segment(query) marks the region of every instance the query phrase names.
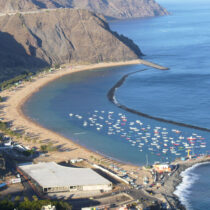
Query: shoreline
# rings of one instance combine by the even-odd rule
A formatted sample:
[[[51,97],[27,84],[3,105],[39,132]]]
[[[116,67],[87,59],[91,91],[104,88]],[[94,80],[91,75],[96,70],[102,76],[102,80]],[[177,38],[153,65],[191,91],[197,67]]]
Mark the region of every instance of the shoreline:
[[[180,178],[181,176],[182,182],[178,185],[176,187],[176,191],[175,189],[174,193],[179,199],[181,204],[185,206],[187,207],[185,208],[189,207],[188,204],[185,199],[183,195],[182,190],[181,190],[183,185],[184,185],[184,189],[183,189],[185,192],[186,187],[185,185],[189,182],[187,181],[189,180],[185,179],[189,177],[189,174],[188,173],[195,170],[196,168],[201,166],[204,165],[210,165],[210,162],[209,161],[205,162],[206,161],[198,163],[192,165],[192,166],[187,168],[180,173]],[[189,185],[190,186],[195,183],[196,183],[197,180],[193,180]],[[181,192],[182,194],[180,195],[179,193]],[[186,202],[181,202],[184,201]]]
[[[158,195],[153,197],[158,197],[162,199],[164,198],[172,209],[176,209],[185,210],[186,208],[187,207],[182,204],[180,197],[174,193],[176,191],[178,186],[184,181],[184,177],[182,176],[182,172],[184,172],[189,169],[196,167],[202,164],[210,164],[210,157],[208,156],[204,157],[193,160],[179,161],[179,167],[177,171],[165,182],[160,192],[158,191],[160,190],[154,190],[155,193],[160,194]],[[163,120],[131,109],[121,104],[116,100],[115,95],[116,90],[121,86],[130,75],[144,71],[148,69],[143,69],[145,70],[140,70],[135,72],[129,73],[125,75],[121,78],[117,82],[109,91],[107,95],[107,98],[114,104],[118,107],[129,112],[148,118],[159,121],[177,125],[196,129],[200,130],[204,130],[208,132],[210,131],[210,129],[203,128],[187,124],[177,122],[173,121],[169,121],[164,119]],[[177,161],[173,161],[172,164],[176,164]]]
[[[178,164],[178,168],[173,174],[173,175],[168,178],[164,183],[164,185],[162,189],[161,190],[157,190],[157,193],[161,194],[164,198],[165,197],[169,204],[170,203],[175,210],[175,206],[176,208],[177,209],[184,210],[187,208],[181,202],[180,197],[179,199],[178,195],[174,194],[178,186],[182,183],[183,183],[183,178],[184,178],[181,174],[187,170],[193,168],[191,167],[196,167],[202,164],[210,164],[210,156],[205,156],[193,160],[179,161],[175,161],[174,163]]]
[[[23,107],[27,100],[43,87],[49,83],[63,76],[82,71],[118,66],[127,65],[142,64],[140,60],[132,60],[134,61],[110,63],[105,63],[85,65],[67,65],[62,69],[47,73],[42,72],[35,76],[32,81],[28,81],[15,88],[13,87],[3,91],[0,94],[3,97],[7,97],[6,101],[2,102],[0,117],[7,121],[12,122],[11,128],[19,129],[31,135],[39,138],[40,142],[27,142],[22,139],[15,140],[30,147],[39,147],[45,142],[52,142],[54,146],[60,146],[61,150],[58,151],[48,152],[48,156],[35,158],[35,162],[46,161],[53,161],[57,162],[68,161],[71,159],[82,158],[92,161],[91,156],[100,161],[104,159],[108,158],[115,163],[118,164],[127,171],[136,171],[141,167],[131,163],[127,163],[113,158],[89,149],[77,143],[72,140],[42,126],[37,123],[24,114]],[[179,162],[175,161],[171,164],[179,164],[179,167],[169,179],[165,181],[164,186],[154,191],[158,195],[153,198],[157,198],[161,200],[167,200],[179,209],[186,209],[181,203],[178,198],[174,193],[177,187],[182,181],[181,172],[182,172],[196,164],[204,162],[210,162],[210,156],[190,161],[181,161]],[[141,180],[145,176],[143,171],[141,171],[140,178]]]
[[[57,146],[61,147],[61,151],[48,152],[50,158],[43,158],[47,161],[53,160],[57,162],[65,161],[70,159],[81,158],[87,159],[89,160],[91,156],[98,159],[105,158],[109,158],[116,162],[124,165],[129,168],[137,168],[138,166],[131,163],[126,163],[122,161],[114,159],[98,152],[97,151],[93,151],[77,143],[76,142],[42,126],[23,113],[23,107],[27,100],[31,97],[44,86],[53,81],[63,76],[82,71],[98,69],[99,68],[103,68],[119,66],[128,65],[141,64],[141,59],[122,62],[115,62],[94,64],[82,65],[67,65],[62,69],[47,73],[42,72],[35,76],[32,82],[28,81],[15,88],[13,87],[9,89],[2,91],[0,95],[7,98],[7,101],[0,103],[4,106],[2,107],[0,117],[7,121],[12,122],[11,128],[19,130],[22,130],[27,133],[30,133],[30,136],[38,136],[39,140],[45,142],[52,142],[53,146]],[[29,146],[31,148],[35,146],[38,147],[43,143],[39,142],[31,143],[20,141],[25,145]],[[36,160],[39,161],[39,158]]]

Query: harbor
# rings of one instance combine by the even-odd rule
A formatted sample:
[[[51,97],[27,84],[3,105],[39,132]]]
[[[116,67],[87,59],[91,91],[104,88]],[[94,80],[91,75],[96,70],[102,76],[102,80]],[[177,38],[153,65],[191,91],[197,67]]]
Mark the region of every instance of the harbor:
[[[144,164],[141,166],[123,163],[108,157],[103,156],[99,153],[93,152],[76,144],[61,136],[43,127],[20,115],[19,103],[27,99],[27,95],[22,94],[33,84],[34,90],[39,90],[39,86],[34,85],[37,82],[49,80],[49,75],[53,76],[61,73],[58,71],[50,71],[49,74],[43,73],[31,82],[21,83],[15,88],[2,92],[11,95],[4,103],[6,112],[1,115],[2,120],[6,121],[13,118],[9,118],[14,112],[17,118],[13,119],[10,128],[14,131],[22,131],[24,135],[25,139],[31,139],[23,144],[25,148],[31,148],[35,146],[42,146],[43,144],[50,143],[57,146],[57,150],[40,155],[35,158],[35,162],[47,162],[56,160],[57,163],[70,161],[75,164],[81,167],[86,167],[95,168],[100,170],[123,183],[116,193],[126,193],[133,198],[141,194],[143,201],[145,197],[151,201],[156,200],[166,204],[168,207],[177,205],[177,201],[176,196],[166,197],[163,192],[168,185],[168,180],[175,179],[186,168],[200,161],[206,161],[207,154],[206,138],[198,131],[187,132],[180,127],[174,126],[163,126],[163,124],[151,124],[143,119],[132,117],[128,114],[119,110],[96,109],[85,114],[70,111],[66,114],[66,118],[74,124],[80,127],[80,132],[74,133],[75,136],[82,136],[86,135],[87,130],[98,133],[101,137],[106,136],[116,141],[119,141],[126,145],[126,149],[132,148],[144,157]],[[7,105],[12,100],[13,94],[18,94],[20,102],[16,102],[14,107],[14,100],[11,107]],[[65,148],[60,146],[61,142],[65,143]],[[39,141],[37,141],[37,133],[39,133]],[[22,140],[14,139],[17,143]],[[129,202],[135,202],[138,200],[134,199]],[[183,164],[187,164],[187,167],[182,167]],[[10,142],[5,142],[7,147]],[[174,158],[178,161],[173,162]],[[145,204],[149,201],[145,200]],[[34,127],[27,127],[32,125]],[[177,171],[179,172],[176,177]],[[154,159],[151,158],[153,155]],[[50,141],[45,140],[50,139]]]
[[[182,131],[175,128],[169,129],[165,127],[156,126],[154,127],[149,124],[145,124],[139,120],[133,121],[129,119],[126,115],[120,112],[116,113],[112,111],[95,110],[91,113],[88,113],[88,117],[83,116],[75,113],[68,113],[71,120],[80,122],[80,125],[86,128],[94,130],[98,132],[102,135],[114,136],[126,142],[131,146],[136,148],[139,152],[148,151],[152,155],[159,157],[161,157],[161,162],[168,161],[168,156],[172,156],[172,159],[179,158],[186,159],[184,158],[190,156],[195,157],[205,153],[206,141],[204,137],[199,134],[195,133],[188,134],[190,136],[185,136]]]

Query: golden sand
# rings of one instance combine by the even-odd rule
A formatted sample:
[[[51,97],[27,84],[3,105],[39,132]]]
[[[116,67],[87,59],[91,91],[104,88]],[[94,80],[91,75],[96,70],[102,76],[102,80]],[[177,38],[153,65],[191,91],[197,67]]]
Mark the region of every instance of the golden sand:
[[[23,114],[22,108],[25,102],[36,92],[42,87],[48,83],[60,77],[73,73],[86,70],[116,66],[129,65],[136,64],[140,64],[142,60],[135,60],[131,61],[123,62],[105,63],[75,66],[67,66],[59,70],[54,71],[50,73],[41,73],[37,76],[30,82],[24,82],[20,85],[1,92],[1,96],[7,98],[6,101],[1,103],[2,107],[0,117],[7,121],[12,122],[12,128],[19,129],[23,130],[26,134],[31,136],[33,140],[29,142],[22,139],[17,140],[26,146],[39,148],[43,144],[51,143],[58,148],[59,151],[49,152],[47,157],[39,157],[36,161],[57,161],[55,162],[66,161],[75,158],[82,158],[90,160],[93,157],[98,160],[105,157],[100,155],[96,152],[93,152],[77,144],[70,139],[63,137],[63,136],[43,127],[33,121]]]

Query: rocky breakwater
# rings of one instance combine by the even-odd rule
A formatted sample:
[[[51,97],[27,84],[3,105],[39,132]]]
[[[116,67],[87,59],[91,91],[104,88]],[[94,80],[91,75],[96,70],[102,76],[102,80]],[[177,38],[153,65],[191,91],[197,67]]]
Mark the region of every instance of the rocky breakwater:
[[[179,200],[179,199],[174,193],[177,187],[183,180],[182,174],[181,173],[187,169],[197,164],[205,163],[209,163],[210,161],[210,156],[205,156],[201,157],[197,157],[196,159],[189,159],[185,161],[179,161],[179,160],[172,163],[172,165],[177,165],[176,170],[169,176],[165,177],[164,183],[162,187],[154,192],[158,193],[155,195],[161,195],[168,203],[171,209],[178,209],[183,210],[187,209],[183,206]]]
[[[56,10],[31,12],[21,12],[10,15],[5,15],[0,17],[0,38],[3,37],[5,38],[0,40],[0,53],[4,59],[0,59],[0,66],[4,67],[11,66],[11,61],[16,66],[26,65],[30,68],[31,67],[43,65],[51,65],[69,63],[92,63],[118,61],[124,61],[138,59],[142,54],[138,46],[133,43],[133,41],[110,30],[109,26],[104,18],[86,10],[76,9],[60,9]]]

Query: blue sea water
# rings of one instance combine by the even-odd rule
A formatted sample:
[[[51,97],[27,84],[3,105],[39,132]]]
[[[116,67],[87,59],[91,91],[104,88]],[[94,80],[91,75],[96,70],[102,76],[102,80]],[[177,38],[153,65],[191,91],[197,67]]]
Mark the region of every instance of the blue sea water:
[[[209,109],[210,99],[209,95],[210,75],[209,49],[210,45],[210,14],[209,16],[210,2],[205,1],[202,5],[202,1],[183,1],[170,1],[164,1],[167,9],[171,12],[171,16],[156,18],[150,18],[142,21],[138,20],[132,20],[112,23],[111,28],[124,34],[133,39],[141,48],[146,55],[144,58],[171,68],[169,72],[162,72],[148,73],[144,77],[140,74],[130,77],[118,92],[117,97],[120,102],[143,112],[156,116],[205,127],[210,127]],[[134,94],[131,94],[132,90]]]
[[[159,2],[169,10],[172,15],[155,18],[149,18],[110,22],[111,29],[127,36],[134,40],[140,47],[146,59],[170,68],[170,71],[162,71],[140,65],[125,66],[86,71],[66,76],[48,84],[33,96],[24,106],[24,112],[31,118],[42,125],[59,133],[90,149],[122,161],[140,165],[145,164],[146,160],[145,156],[148,155],[150,164],[157,160],[163,161],[172,160],[177,157],[186,156],[187,152],[183,147],[183,142],[187,143],[186,137],[195,135],[204,137],[204,140],[199,140],[192,149],[194,154],[208,153],[210,149],[209,136],[208,132],[177,126],[152,120],[129,113],[117,107],[107,99],[107,93],[125,74],[145,69],[147,70],[130,75],[116,91],[115,97],[118,102],[128,107],[153,116],[206,128],[210,128],[210,119],[209,115],[210,97],[209,91],[210,81],[210,61],[209,57],[210,37],[210,1],[203,1],[159,0]],[[210,171],[209,164],[192,169],[193,177],[197,178],[193,185],[187,183],[189,195],[183,200],[183,193],[179,193],[184,203],[191,209],[207,209],[210,205],[208,199],[209,193],[200,182],[210,185],[208,177],[203,175]],[[140,121],[144,125],[138,127],[144,137],[151,132],[151,137],[147,136],[148,142],[143,141],[144,146],[140,147],[134,142],[137,138],[135,131],[130,130],[134,123],[137,128],[136,121]],[[151,145],[152,141],[150,137],[155,138],[153,130],[161,127],[158,131],[161,135],[158,143],[160,147],[159,149]],[[119,135],[115,129],[114,134],[108,135],[109,129],[114,124],[124,129]],[[170,138],[174,140],[178,147],[166,141]],[[90,126],[89,118],[95,118],[94,125]],[[170,152],[170,147],[175,147],[176,154]],[[122,115],[126,117],[126,123],[122,123]],[[181,134],[185,139],[180,143],[179,138]],[[88,121],[88,126],[84,126],[84,121]],[[178,134],[171,130],[180,130]],[[82,120],[74,116],[82,116]],[[96,123],[103,125],[101,129]],[[201,192],[205,191],[206,198]],[[71,118],[68,113],[74,114]],[[163,153],[164,148],[169,150]],[[127,134],[123,138],[123,132]],[[207,147],[201,148],[201,144]]]
[[[188,210],[198,210],[209,209],[210,205],[209,197],[210,193],[210,184],[209,180],[210,172],[210,164],[208,163],[203,163],[194,166],[181,173],[181,175],[183,178],[183,182],[179,185],[174,193],[180,198],[181,203],[185,205]]]

